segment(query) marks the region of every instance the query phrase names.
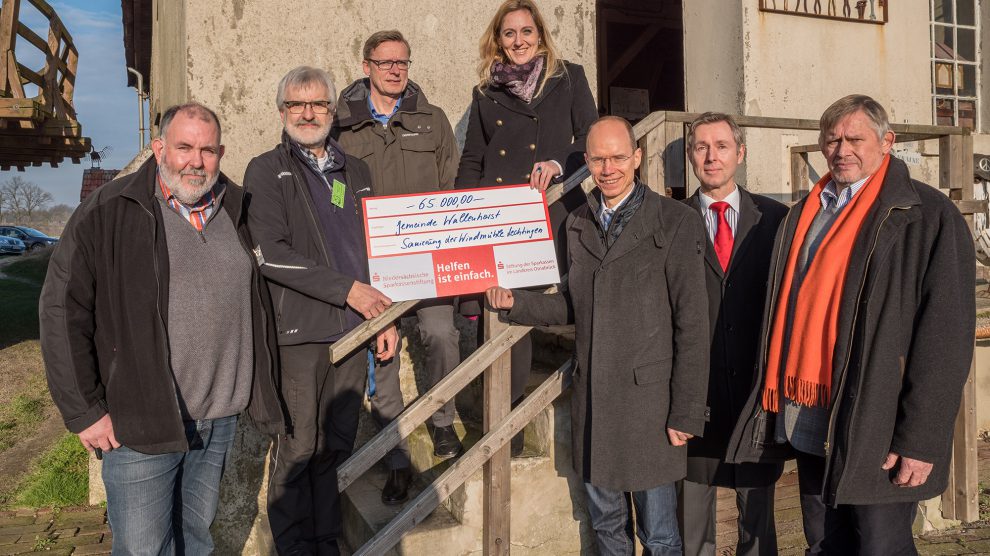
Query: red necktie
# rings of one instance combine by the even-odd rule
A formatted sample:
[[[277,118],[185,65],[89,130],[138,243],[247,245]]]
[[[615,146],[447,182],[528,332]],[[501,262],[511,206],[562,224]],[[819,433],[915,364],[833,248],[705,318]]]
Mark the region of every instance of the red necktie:
[[[725,272],[728,268],[733,246],[733,235],[728,223],[726,215],[726,211],[730,206],[727,202],[719,201],[711,204],[710,209],[716,212],[718,216],[717,223],[717,228],[714,239],[714,248],[719,261]]]

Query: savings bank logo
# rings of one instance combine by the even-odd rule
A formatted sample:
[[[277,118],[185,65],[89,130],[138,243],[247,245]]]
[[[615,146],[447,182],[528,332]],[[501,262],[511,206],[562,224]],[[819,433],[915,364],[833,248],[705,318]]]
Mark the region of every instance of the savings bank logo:
[[[379,282],[380,280],[381,279],[379,274],[378,273],[374,273],[376,274],[373,274],[372,279],[373,282]]]
[[[497,264],[497,268],[500,270],[504,269],[505,267],[504,265],[500,260]]]

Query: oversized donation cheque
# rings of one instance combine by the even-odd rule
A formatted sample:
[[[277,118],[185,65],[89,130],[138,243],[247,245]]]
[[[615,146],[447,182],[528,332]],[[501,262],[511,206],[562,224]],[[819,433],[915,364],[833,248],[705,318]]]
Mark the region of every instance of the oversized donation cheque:
[[[494,285],[510,288],[552,284],[560,281],[547,207],[543,193],[524,185],[420,194],[366,198],[363,202],[371,284],[395,301],[440,297],[481,292]]]

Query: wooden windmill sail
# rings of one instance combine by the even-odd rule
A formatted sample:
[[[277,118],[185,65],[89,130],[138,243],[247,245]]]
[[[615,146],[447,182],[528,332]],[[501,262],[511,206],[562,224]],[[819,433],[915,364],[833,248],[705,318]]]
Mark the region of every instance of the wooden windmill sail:
[[[22,23],[19,19],[22,0],[3,0],[0,9],[0,170],[8,170],[12,167],[22,170],[28,166],[40,166],[47,163],[55,167],[67,157],[77,164],[90,150],[90,140],[82,135],[81,126],[77,120],[73,100],[78,53],[70,35],[54,9],[44,0],[24,0],[38,10],[49,22],[47,41]],[[19,42],[22,47],[36,48],[44,54],[45,66],[36,71],[18,62],[15,49]],[[25,84],[37,85],[38,94],[32,97],[25,95]]]

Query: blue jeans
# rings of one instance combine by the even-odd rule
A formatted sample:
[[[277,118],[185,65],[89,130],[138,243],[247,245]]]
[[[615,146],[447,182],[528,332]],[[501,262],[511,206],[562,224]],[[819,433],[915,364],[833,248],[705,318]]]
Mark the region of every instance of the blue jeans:
[[[682,555],[682,542],[678,531],[676,486],[673,482],[647,490],[632,492],[630,501],[629,493],[596,486],[585,482],[589,513],[601,556],[630,556],[634,554],[633,526],[631,516],[631,506],[635,505],[636,521],[636,533],[643,547],[644,556]]]
[[[133,555],[210,554],[214,548],[210,530],[218,505],[220,481],[229,449],[234,439],[237,419],[236,415],[213,420],[187,421],[185,425],[190,448],[188,452],[147,455],[122,446],[104,454],[102,473],[107,495],[107,514],[113,536],[112,554]]]

